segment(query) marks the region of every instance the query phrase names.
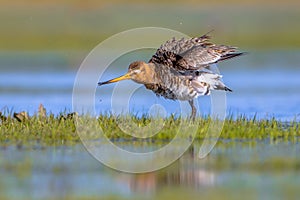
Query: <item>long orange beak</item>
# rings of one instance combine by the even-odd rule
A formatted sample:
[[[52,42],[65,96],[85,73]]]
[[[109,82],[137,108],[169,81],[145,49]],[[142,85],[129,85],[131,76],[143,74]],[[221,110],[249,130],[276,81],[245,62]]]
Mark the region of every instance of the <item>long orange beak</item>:
[[[127,73],[124,75],[113,79],[103,82],[99,82],[98,84],[99,86],[112,83],[124,80],[127,80],[131,78],[129,73]]]

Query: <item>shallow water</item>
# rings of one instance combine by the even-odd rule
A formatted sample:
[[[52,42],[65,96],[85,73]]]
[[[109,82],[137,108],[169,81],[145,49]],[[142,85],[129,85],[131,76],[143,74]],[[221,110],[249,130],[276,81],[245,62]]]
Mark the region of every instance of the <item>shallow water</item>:
[[[225,83],[235,92],[227,93],[227,111],[228,115],[238,116],[242,114],[250,118],[255,115],[259,118],[267,118],[274,117],[281,120],[290,120],[299,119],[300,109],[300,82],[299,51],[293,51],[255,52],[232,61],[228,61],[218,65]],[[41,103],[51,112],[56,114],[63,111],[72,111],[72,90],[76,75],[76,70],[71,70],[62,62],[55,62],[55,58],[44,60],[54,63],[53,66],[47,65],[41,61],[41,68],[35,63],[37,66],[21,68],[20,61],[10,62],[8,61],[1,63],[0,86],[0,108],[3,113],[7,108],[16,111],[28,110],[31,114],[37,111],[38,105]],[[180,114],[179,102],[167,100],[162,98],[158,98],[151,92],[141,86],[133,95],[129,103],[131,112],[140,114],[147,113],[153,104],[161,104],[165,109],[167,114],[174,113]],[[95,105],[97,113],[105,113],[111,111],[111,101],[113,89],[116,84],[109,86],[97,87],[97,79],[95,85]],[[126,56],[126,55],[117,60],[114,64],[99,80],[104,80],[118,76],[127,71],[126,67],[130,61],[135,60],[137,56],[132,56],[138,53],[134,52]],[[200,97],[198,100],[201,114],[206,115],[210,113],[210,97]],[[117,96],[117,106],[123,108],[127,101],[121,94]],[[122,82],[123,88],[134,86],[136,84],[129,81]],[[140,56],[146,60],[151,52],[142,52]],[[30,60],[24,64],[26,66],[30,65]],[[40,57],[46,56],[42,54]]]
[[[153,198],[165,194],[175,199],[184,196],[193,194],[197,197],[209,197],[214,200],[223,197],[239,198],[240,192],[244,193],[246,199],[257,198],[280,199],[284,197],[292,198],[299,196],[300,173],[299,144],[278,141],[274,143],[267,141],[220,141],[208,157],[199,160],[196,154],[199,146],[195,144],[194,151],[189,151],[181,158],[170,166],[156,172],[138,175],[128,174],[115,171],[103,165],[87,153],[82,145],[70,147],[53,147],[29,149],[20,149],[10,146],[0,151],[0,197],[5,198],[43,199],[47,198],[80,197],[106,197],[113,196],[119,198],[146,197]]]

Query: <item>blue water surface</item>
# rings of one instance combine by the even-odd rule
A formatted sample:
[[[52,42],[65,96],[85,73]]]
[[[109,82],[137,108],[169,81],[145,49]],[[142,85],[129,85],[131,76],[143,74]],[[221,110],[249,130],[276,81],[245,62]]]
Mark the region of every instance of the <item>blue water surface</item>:
[[[224,81],[233,91],[232,93],[227,93],[227,116],[235,116],[243,115],[251,118],[255,116],[259,118],[267,118],[274,117],[281,120],[292,120],[299,119],[300,109],[300,68],[298,63],[299,59],[296,52],[292,51],[276,51],[272,52],[258,52],[233,60],[218,64],[220,70]],[[57,114],[65,111],[72,112],[72,96],[73,86],[79,66],[71,68],[66,67],[64,63],[56,64],[51,67],[51,63],[40,68],[36,67],[28,70],[20,67],[20,62],[16,67],[11,63],[1,64],[0,83],[0,110],[3,112],[16,112],[25,110],[32,114],[36,112],[39,104],[43,104],[49,113]],[[164,107],[168,115],[172,113],[180,115],[181,111],[180,105],[178,102],[156,97],[152,92],[141,86],[132,96],[129,101],[127,99],[123,99],[122,94],[117,95],[117,104],[122,108],[128,104],[131,112],[138,115],[147,114],[153,104],[159,104]],[[109,113],[112,111],[111,102],[113,90],[116,84],[104,86],[99,88],[95,80],[95,105],[96,113]],[[98,80],[104,80],[118,76],[126,72],[128,63],[124,63],[108,71]],[[211,107],[210,102],[210,97],[199,97],[198,99],[200,114],[209,116]],[[136,84],[130,81],[125,81],[121,83],[124,87]]]

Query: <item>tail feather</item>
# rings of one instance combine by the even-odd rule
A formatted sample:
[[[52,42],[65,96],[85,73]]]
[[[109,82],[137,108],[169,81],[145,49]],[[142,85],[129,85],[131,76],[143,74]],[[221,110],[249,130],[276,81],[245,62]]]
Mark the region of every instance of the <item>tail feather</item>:
[[[225,86],[224,90],[226,91],[233,92],[233,90],[232,90],[226,86]]]
[[[243,55],[247,54],[244,52],[240,52],[238,53],[231,53],[220,56],[222,57],[217,61],[221,61],[229,59]]]
[[[223,90],[231,92],[233,91],[229,88],[222,82],[221,75],[214,73],[206,73],[204,72],[198,76],[192,81],[192,85],[195,90],[201,95],[208,95],[210,94],[210,90]]]

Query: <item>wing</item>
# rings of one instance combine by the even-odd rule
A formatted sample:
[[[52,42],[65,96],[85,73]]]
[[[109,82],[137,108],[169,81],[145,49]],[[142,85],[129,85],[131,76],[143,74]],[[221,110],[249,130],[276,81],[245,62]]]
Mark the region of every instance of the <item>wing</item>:
[[[176,68],[180,69],[193,70],[199,70],[199,69],[208,67],[210,65],[215,63],[242,55],[245,53],[237,52],[236,51],[237,47],[233,47],[224,45],[218,45],[212,44],[209,46],[204,47],[202,46],[197,46],[193,47],[187,51],[183,54],[181,59],[179,59],[176,63]]]
[[[175,40],[177,39],[173,38],[162,45],[160,47],[152,57],[149,61],[149,63],[164,65],[168,67],[171,67],[176,69],[176,65],[179,60],[183,58],[183,55],[196,46],[202,46],[204,47],[212,44],[207,41],[211,38],[207,34],[200,37],[188,39],[182,38],[179,40]]]
[[[216,63],[220,61],[235,57],[244,54],[242,53],[237,53],[236,48],[224,45],[216,45],[208,41],[211,37],[207,34],[203,35],[204,36],[188,39],[183,38],[179,40],[173,38],[161,46],[152,57],[148,63],[152,63],[162,65],[172,68],[176,70],[199,70],[204,69],[211,64]]]

